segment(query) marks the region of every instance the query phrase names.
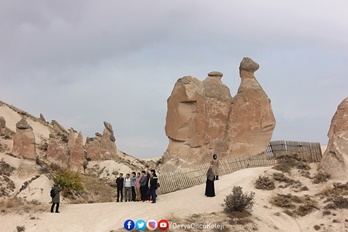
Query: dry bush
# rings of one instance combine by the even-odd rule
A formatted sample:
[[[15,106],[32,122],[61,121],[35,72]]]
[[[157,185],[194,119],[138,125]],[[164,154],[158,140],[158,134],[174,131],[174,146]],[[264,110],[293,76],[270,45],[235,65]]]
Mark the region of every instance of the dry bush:
[[[295,181],[291,179],[286,176],[282,173],[276,172],[277,173],[273,173],[273,178],[275,181],[282,182],[289,184],[295,183],[293,182]]]
[[[288,210],[284,210],[284,213],[292,217],[294,216],[294,215],[293,211],[291,211],[287,209]]]
[[[294,202],[299,202],[300,200],[300,198],[296,196],[294,196],[290,194],[285,195],[281,194],[277,194],[277,196],[273,197],[271,200],[271,204],[277,206],[277,207],[286,208],[294,208],[295,206]]]
[[[270,177],[264,176],[259,176],[255,183],[255,187],[256,189],[271,190],[275,189],[275,186],[274,181],[269,178]]]
[[[243,194],[242,187],[238,186],[234,186],[232,190],[232,193],[226,196],[224,200],[225,211],[229,212],[232,211],[239,211],[241,212],[245,210],[251,210],[253,206],[255,193],[254,192],[248,193],[250,194],[244,193]]]
[[[11,175],[15,169],[15,168],[11,166],[2,160],[0,162],[0,176],[9,176],[7,177],[11,176]]]
[[[285,173],[280,173],[276,172],[278,173],[273,173],[273,176],[272,176],[274,180],[279,182],[281,183],[285,183],[284,187],[283,185],[279,186],[279,188],[285,188],[291,186],[292,190],[293,188],[295,192],[304,191],[308,190],[308,188],[306,189],[299,180],[295,180],[291,179],[288,177],[283,174]]]
[[[328,178],[329,180],[331,176],[329,176],[331,175],[324,172],[319,172],[314,176],[313,181],[314,184],[324,183],[328,181]]]
[[[290,155],[282,155],[278,157],[277,158],[278,164],[272,168],[283,172],[290,173],[291,169],[295,167],[296,167],[300,169],[306,169],[306,170],[311,168],[307,165],[303,163],[306,162],[300,158],[297,154],[294,154]]]
[[[61,166],[59,164],[55,163],[50,163],[49,165],[49,169],[53,171],[57,171],[61,169]]]
[[[288,208],[284,212],[290,216],[304,216],[311,212],[315,209],[318,209],[317,204],[317,203],[308,196],[307,195],[302,197],[295,196],[290,194],[285,195],[281,194],[278,194],[278,195],[272,198],[271,200],[271,204],[282,208]]]
[[[323,216],[330,215],[331,213],[332,212],[328,210],[324,210],[323,212]]]
[[[341,196],[339,197],[338,197],[334,199],[333,200],[334,203],[337,208],[342,209],[348,209],[348,199]]]
[[[333,187],[328,187],[323,190],[317,194],[315,194],[323,197],[327,197],[329,202],[331,198],[340,196],[344,196],[348,195],[348,182],[345,184],[337,183],[333,183]]]
[[[304,216],[310,213],[315,209],[319,209],[318,208],[316,205],[316,203],[312,202],[307,202],[302,205],[299,205],[295,212],[296,212],[296,214],[300,216]]]
[[[17,231],[18,232],[24,232],[25,230],[25,226],[18,226],[16,227]]]
[[[320,230],[320,226],[318,225],[314,225],[314,229],[316,230]]]

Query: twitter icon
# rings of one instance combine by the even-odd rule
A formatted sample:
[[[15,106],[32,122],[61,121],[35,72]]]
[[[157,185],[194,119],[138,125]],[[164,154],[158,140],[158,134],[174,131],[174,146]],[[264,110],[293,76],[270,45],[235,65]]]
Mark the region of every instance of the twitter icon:
[[[145,229],[147,226],[146,222],[144,220],[140,219],[136,221],[135,225],[136,229],[140,231],[145,230]]]

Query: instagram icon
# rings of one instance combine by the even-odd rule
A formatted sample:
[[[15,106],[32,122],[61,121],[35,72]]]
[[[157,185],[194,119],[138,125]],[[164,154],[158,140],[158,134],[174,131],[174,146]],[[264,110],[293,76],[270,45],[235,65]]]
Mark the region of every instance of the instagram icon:
[[[154,220],[149,220],[147,223],[147,228],[150,230],[155,230],[157,227],[157,222]]]

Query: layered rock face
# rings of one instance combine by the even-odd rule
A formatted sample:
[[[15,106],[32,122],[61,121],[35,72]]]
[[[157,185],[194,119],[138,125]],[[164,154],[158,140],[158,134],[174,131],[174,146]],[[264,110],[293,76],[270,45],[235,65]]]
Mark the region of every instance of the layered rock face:
[[[107,122],[104,122],[104,127],[103,135],[96,133],[96,136],[93,138],[88,138],[85,146],[88,158],[91,160],[111,160],[116,158],[117,156],[117,148],[115,142],[115,138],[113,130],[111,124]]]
[[[168,107],[165,130],[169,140],[168,148],[164,156],[165,161],[174,157],[190,161],[204,160],[209,158],[202,156],[202,152],[205,153],[210,149],[215,148],[218,141],[223,139],[226,128],[232,98],[228,87],[221,82],[222,73],[218,72],[211,72],[203,82],[191,76],[185,76],[177,81],[171,95],[168,100]]]
[[[88,160],[96,161],[103,160],[116,160],[117,152],[114,135],[111,124],[104,122],[105,129],[104,130],[103,135],[96,133],[96,138],[87,138],[85,145],[84,140],[82,133],[80,132],[77,134],[72,128],[67,131],[60,129],[55,134],[51,134],[49,140],[47,153],[47,157],[50,161],[58,164],[63,167],[69,167],[73,169],[77,169],[82,170],[84,163]],[[64,139],[69,139],[65,142]]]
[[[81,132],[80,132],[74,142],[74,144],[72,148],[70,150],[70,156],[71,154],[69,165],[70,167],[80,169],[82,170],[84,161],[86,161],[86,159],[84,153],[83,137]]]
[[[59,164],[62,167],[67,168],[69,165],[70,156],[69,153],[70,153],[69,149],[63,141],[59,138],[53,134],[50,134],[47,151],[47,159],[53,163]]]
[[[324,170],[331,175],[332,178],[340,180],[348,181],[348,118],[348,96],[340,103],[334,116],[333,116],[328,134],[329,140],[327,148],[323,155],[321,162],[321,165]]]
[[[16,133],[13,138],[13,147],[12,154],[18,157],[21,157],[27,159],[35,160],[36,158],[35,137],[32,127],[30,126],[24,118],[22,118],[16,125]]]
[[[178,79],[170,96],[167,101],[168,107],[166,121],[165,132],[169,139],[169,145],[163,157],[164,164],[173,159],[177,165],[181,159],[187,162],[205,162],[212,159],[212,154],[217,153],[220,157],[241,156],[258,154],[264,151],[270,141],[275,125],[275,121],[270,102],[268,97],[254,76],[254,72],[258,69],[259,65],[249,58],[244,58],[241,63],[240,67],[241,83],[237,95],[232,97],[229,89],[222,81],[222,73],[215,71],[209,73],[207,78],[202,82],[194,77],[188,76]]]
[[[241,156],[249,154],[258,154],[263,152],[270,141],[276,124],[272,109],[270,100],[256,79],[254,73],[259,67],[259,65],[249,58],[244,58],[240,65],[240,71],[241,83],[237,93],[234,97],[232,104],[229,120],[228,138],[230,139],[229,148],[233,155]]]

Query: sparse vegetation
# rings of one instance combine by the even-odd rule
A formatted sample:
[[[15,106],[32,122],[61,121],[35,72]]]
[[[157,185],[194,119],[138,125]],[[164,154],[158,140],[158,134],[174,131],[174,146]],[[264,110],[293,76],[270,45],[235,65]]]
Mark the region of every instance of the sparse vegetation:
[[[303,170],[309,170],[310,168],[306,161],[301,159],[298,155],[299,154],[293,154],[291,155],[284,155],[277,157],[278,163],[277,165],[273,167],[275,169],[283,172],[290,173],[291,169],[296,167],[297,168]]]
[[[316,230],[320,230],[321,227],[319,225],[315,225],[314,228]]]
[[[9,178],[15,169],[16,168],[14,168],[2,160],[0,162],[0,197],[6,196],[10,196],[8,195],[15,190],[15,185],[13,181]]]
[[[83,184],[84,188],[84,191],[80,193],[81,197],[87,202],[85,203],[96,203],[107,202],[111,202],[115,201],[115,189],[110,186],[102,180],[101,179],[86,175],[81,175],[81,180]]]
[[[275,189],[275,186],[274,181],[269,178],[270,177],[264,176],[259,176],[255,183],[255,188],[258,189],[271,190]]]
[[[309,197],[311,196],[306,195],[302,197],[300,197],[290,194],[285,195],[281,194],[278,194],[278,195],[272,198],[271,200],[271,204],[276,206],[278,207],[285,208],[287,209],[283,212],[291,216],[304,216],[313,211],[313,209],[318,209],[317,204],[317,202],[316,202]]]
[[[314,176],[313,181],[314,184],[324,183],[328,181],[328,178],[329,180],[331,176],[329,176],[331,175],[324,172],[319,172]]]
[[[334,205],[334,209],[338,208],[341,209],[348,209],[348,199],[341,196],[334,198],[333,201]]]
[[[47,210],[47,206],[42,205],[39,201],[34,201],[28,202],[16,197],[12,198],[9,198],[0,202],[1,213],[14,213],[18,214],[34,212],[43,212]]]
[[[244,193],[243,194],[242,187],[238,186],[234,186],[236,187],[233,187],[232,193],[226,196],[224,200],[225,211],[229,212],[233,211],[237,211],[241,212],[245,210],[251,210],[253,206],[255,193],[253,192],[248,193],[250,194]]]

